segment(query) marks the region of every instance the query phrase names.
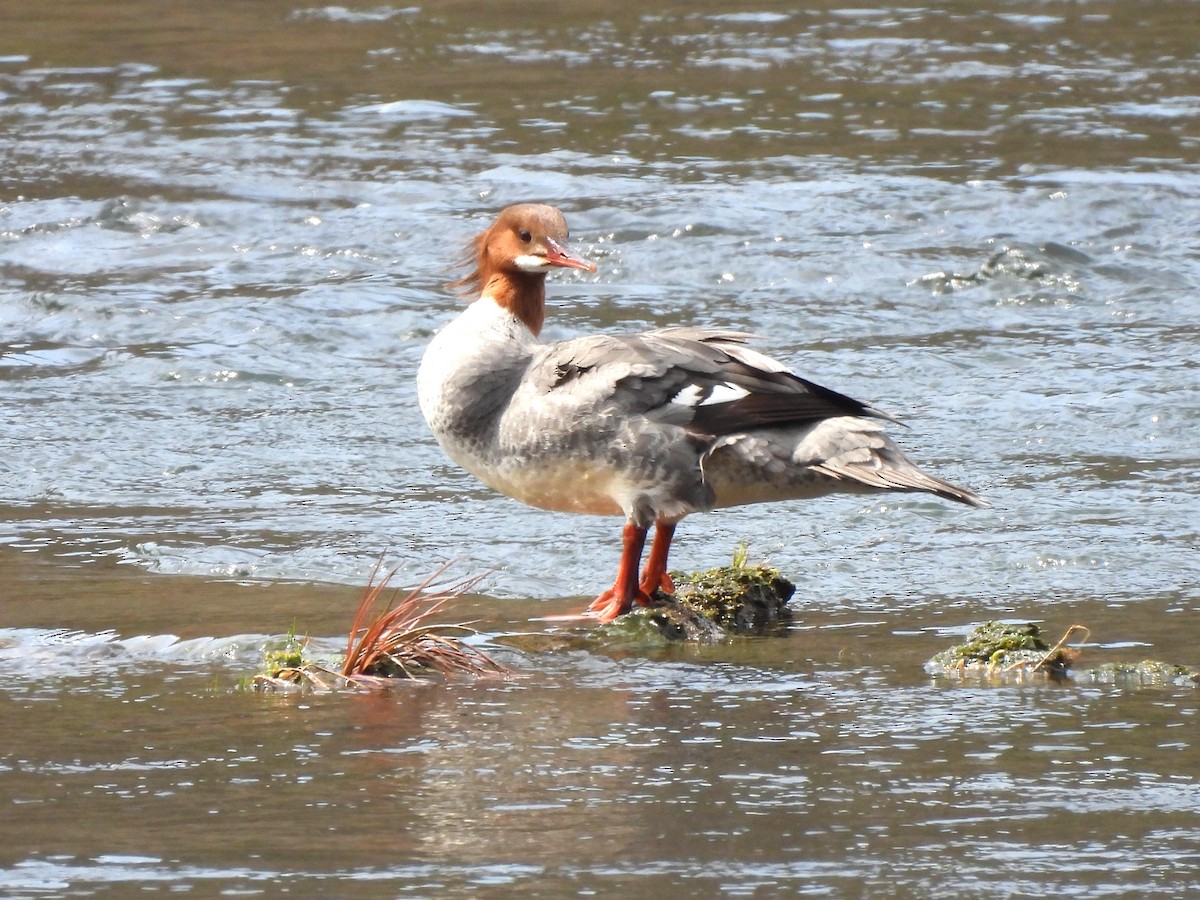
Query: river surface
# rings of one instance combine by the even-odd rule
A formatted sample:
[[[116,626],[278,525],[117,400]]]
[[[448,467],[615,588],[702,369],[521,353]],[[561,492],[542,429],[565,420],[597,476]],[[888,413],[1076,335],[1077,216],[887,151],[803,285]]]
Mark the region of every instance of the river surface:
[[[1200,703],[1195,686],[964,682],[925,675],[923,662],[983,620],[1038,621],[1052,638],[1076,622],[1092,629],[1081,664],[1153,659],[1200,664],[1200,20],[1194,3],[859,4],[547,2],[307,5],[293,0],[193,4],[0,1],[0,895],[613,896],[1179,896],[1200,890]],[[792,623],[779,635],[706,649],[587,649],[568,640],[580,627],[543,620],[584,606],[614,575],[621,522],[532,511],[479,485],[444,459],[415,408],[414,372],[426,341],[465,301],[445,288],[467,241],[505,204],[534,198],[565,209],[576,247],[600,269],[554,276],[547,337],[692,324],[742,328],[804,375],[903,417],[898,439],[927,469],[985,494],[993,509],[969,510],[918,497],[847,497],[697,515],[681,526],[672,563],[689,570],[725,563],[741,541],[798,583]],[[359,591],[381,557],[409,585],[450,561],[454,576],[487,575],[451,616],[478,620],[479,645],[518,672],[514,679],[402,685],[381,695],[263,695],[236,689],[268,641],[292,629],[332,643],[348,630]]]

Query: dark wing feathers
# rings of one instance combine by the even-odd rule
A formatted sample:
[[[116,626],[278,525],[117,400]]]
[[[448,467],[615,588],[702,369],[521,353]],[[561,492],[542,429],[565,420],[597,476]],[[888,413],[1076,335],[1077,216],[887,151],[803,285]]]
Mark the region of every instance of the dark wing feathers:
[[[736,400],[718,403],[696,405],[692,421],[689,426],[690,430],[716,435],[735,433],[758,428],[780,427],[845,415],[868,415],[869,407],[853,400],[850,404],[838,404],[816,394],[796,392],[791,394],[751,394]]]
[[[604,390],[624,410],[707,435],[723,435],[756,429],[796,425],[837,416],[866,416],[896,421],[892,417],[856,400],[791,373],[775,360],[744,346],[750,334],[695,328],[663,329],[636,336],[597,336],[572,340],[548,349],[546,390],[564,390],[582,394]]]

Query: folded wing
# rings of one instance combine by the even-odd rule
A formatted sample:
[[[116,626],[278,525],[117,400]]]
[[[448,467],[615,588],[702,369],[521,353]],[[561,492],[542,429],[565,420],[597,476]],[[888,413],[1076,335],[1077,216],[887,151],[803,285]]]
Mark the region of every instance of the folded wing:
[[[540,389],[594,405],[598,414],[611,404],[626,414],[644,415],[653,422],[680,426],[693,433],[720,436],[756,429],[798,425],[838,416],[860,416],[896,420],[869,405],[795,375],[773,359],[745,346],[751,335],[741,332],[695,328],[674,328],[627,336],[592,336],[549,346],[539,365]]]

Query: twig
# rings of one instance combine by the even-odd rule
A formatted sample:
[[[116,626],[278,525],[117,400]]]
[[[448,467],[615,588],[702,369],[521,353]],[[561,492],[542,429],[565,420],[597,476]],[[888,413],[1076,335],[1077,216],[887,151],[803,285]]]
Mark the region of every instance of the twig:
[[[1086,643],[1090,638],[1090,629],[1085,626],[1079,625],[1071,625],[1062,637],[1043,657],[1030,671],[1035,672],[1048,662],[1054,654],[1060,651],[1074,632],[1078,630],[1084,633],[1082,643]]]

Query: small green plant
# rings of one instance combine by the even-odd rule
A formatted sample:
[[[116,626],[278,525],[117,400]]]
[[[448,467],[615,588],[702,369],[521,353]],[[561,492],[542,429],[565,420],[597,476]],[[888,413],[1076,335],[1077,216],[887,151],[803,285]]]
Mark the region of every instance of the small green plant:
[[[267,644],[264,650],[264,668],[269,674],[281,669],[298,668],[304,664],[304,654],[309,642],[309,637],[299,638],[296,633],[296,625],[295,620],[281,641]]]
[[[731,566],[735,570],[741,570],[745,569],[748,563],[748,557],[749,547],[747,541],[740,541],[734,549]]]

